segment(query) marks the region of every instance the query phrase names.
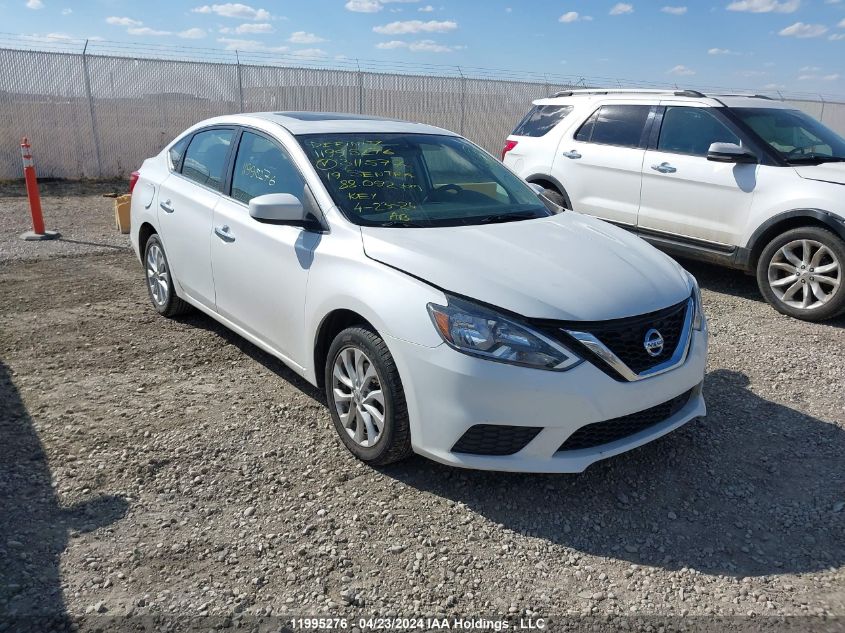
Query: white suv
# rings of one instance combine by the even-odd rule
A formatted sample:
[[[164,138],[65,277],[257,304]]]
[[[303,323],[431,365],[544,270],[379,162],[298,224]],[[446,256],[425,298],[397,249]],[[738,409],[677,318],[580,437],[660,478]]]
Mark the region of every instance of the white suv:
[[[577,213],[561,213],[493,157],[452,132],[425,125],[350,115],[289,112],[223,116],[193,126],[143,165],[132,181],[131,241],[142,263],[151,305],[165,317],[196,307],[278,358],[324,392],[336,430],[349,451],[370,464],[384,464],[417,453],[461,467],[518,471],[576,472],[599,460],[644,444],[706,413],[702,393],[707,349],[707,329],[695,280],[669,257],[624,230]]]
[[[778,311],[797,318],[819,321],[845,313],[844,267],[845,263],[845,140],[809,115],[762,96],[707,95],[695,91],[599,90],[563,91],[550,98],[538,100],[507,140],[502,155],[503,162],[523,178],[546,189],[546,196],[565,207],[612,222],[631,231],[672,254],[737,268],[755,274],[763,296]]]

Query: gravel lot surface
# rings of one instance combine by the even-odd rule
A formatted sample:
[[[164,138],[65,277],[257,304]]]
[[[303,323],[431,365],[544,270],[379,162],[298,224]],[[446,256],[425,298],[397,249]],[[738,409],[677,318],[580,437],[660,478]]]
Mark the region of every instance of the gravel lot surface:
[[[0,629],[18,630],[26,615],[55,614],[57,628],[68,614],[85,630],[117,629],[110,616],[227,616],[219,622],[236,626],[272,614],[538,616],[643,616],[715,615],[755,617],[757,622],[775,622],[774,615],[813,616],[797,627],[834,626],[845,613],[845,320],[813,325],[782,317],[763,303],[750,276],[697,264],[687,264],[700,280],[712,334],[706,394],[710,415],[639,450],[596,464],[579,476],[513,475],[454,470],[419,458],[376,471],[357,462],[337,441],[322,396],[271,357],[199,313],[177,320],[162,319],[148,306],[140,265],[112,226],[111,201],[100,196],[116,185],[50,186],[44,195],[48,225],[80,243],[28,244],[17,241],[27,201],[0,187]]]

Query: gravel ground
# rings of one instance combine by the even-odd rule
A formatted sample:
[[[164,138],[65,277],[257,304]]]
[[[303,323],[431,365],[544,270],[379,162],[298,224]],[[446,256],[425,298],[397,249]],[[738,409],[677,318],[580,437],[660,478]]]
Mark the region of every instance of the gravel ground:
[[[220,617],[212,628],[243,625],[273,614],[523,616],[608,617],[636,617],[640,627],[651,626],[650,616],[744,616],[730,622],[781,622],[772,616],[806,616],[794,630],[842,626],[845,613],[845,321],[811,325],[780,316],[761,301],[751,277],[699,264],[687,265],[700,280],[713,339],[706,388],[709,416],[636,451],[596,464],[580,475],[540,476],[454,470],[420,458],[378,470],[361,465],[340,446],[321,395],[272,358],[199,313],[177,320],[162,319],[148,306],[139,263],[111,227],[111,203],[100,190],[56,185],[44,193],[49,224],[82,244],[23,244],[16,241],[26,201],[0,188],[0,467],[0,629],[18,630],[28,615],[54,615],[56,628],[69,616],[84,630],[121,628],[110,618],[131,614],[135,623],[178,615]],[[32,631],[48,629],[43,617]]]

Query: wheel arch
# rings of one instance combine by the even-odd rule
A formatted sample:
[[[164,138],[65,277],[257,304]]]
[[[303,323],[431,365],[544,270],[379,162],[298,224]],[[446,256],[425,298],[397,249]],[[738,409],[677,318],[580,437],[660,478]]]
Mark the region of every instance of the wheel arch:
[[[365,326],[371,329],[378,335],[378,331],[369,320],[354,310],[343,308],[338,308],[325,315],[318,326],[314,341],[313,351],[314,367],[314,375],[318,389],[324,389],[324,370],[329,349],[335,337],[343,330],[354,325]]]
[[[154,226],[150,223],[145,221],[139,228],[138,239],[139,256],[143,259],[147,242],[152,235],[158,233]]]
[[[828,229],[845,241],[845,221],[832,213],[821,209],[807,208],[809,209],[796,209],[784,212],[772,217],[757,228],[751,236],[745,248],[741,249],[737,256],[737,263],[750,270],[756,269],[759,257],[766,245],[778,235],[792,229],[808,226],[813,226]]]

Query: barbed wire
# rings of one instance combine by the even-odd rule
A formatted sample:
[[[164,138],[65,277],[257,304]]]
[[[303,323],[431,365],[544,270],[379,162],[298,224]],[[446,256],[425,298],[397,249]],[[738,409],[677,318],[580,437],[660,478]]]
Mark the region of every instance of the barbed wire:
[[[236,64],[251,66],[277,66],[308,69],[439,77],[459,80],[512,81],[548,85],[550,91],[560,86],[604,87],[609,88],[673,88],[692,89],[714,93],[745,93],[762,94],[780,99],[832,102],[845,102],[845,95],[783,89],[706,85],[688,79],[680,83],[609,76],[549,73],[532,70],[504,69],[474,66],[408,62],[400,60],[386,60],[318,55],[260,48],[250,46],[222,48],[114,41],[102,39],[85,39],[54,35],[27,35],[0,32],[0,48],[64,54],[130,58],[190,62]]]

